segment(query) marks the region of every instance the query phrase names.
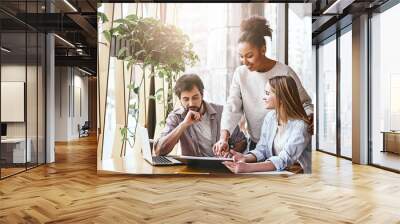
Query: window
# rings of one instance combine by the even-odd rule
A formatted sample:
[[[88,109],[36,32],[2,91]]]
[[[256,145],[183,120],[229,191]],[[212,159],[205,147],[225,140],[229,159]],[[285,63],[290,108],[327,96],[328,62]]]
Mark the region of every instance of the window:
[[[340,146],[341,156],[352,158],[352,37],[351,26],[350,30],[341,35],[340,40]]]
[[[379,14],[375,14],[371,19],[372,42],[371,57],[371,66],[372,70],[371,77],[371,119],[372,123],[371,127],[372,147],[372,163],[378,165],[393,169],[400,170],[400,155],[392,153],[384,145],[384,137],[382,132],[387,132],[400,130],[400,102],[399,98],[400,94],[400,66],[398,58],[398,53],[400,49],[398,42],[400,34],[394,27],[397,27],[400,20],[400,4],[399,4]],[[400,134],[392,135],[395,150],[399,148]]]
[[[232,50],[230,55],[226,55],[229,49],[235,49],[236,43],[236,33],[238,33],[240,21],[232,22],[232,27],[227,27],[229,13],[235,14],[239,10],[241,5],[239,4],[229,9],[228,4],[214,4],[210,9],[209,4],[177,4],[175,9],[176,15],[176,26],[182,29],[183,32],[188,35],[193,45],[193,50],[196,52],[200,59],[194,67],[187,68],[186,72],[198,74],[202,79],[206,89],[204,97],[207,101],[223,104],[227,96],[227,91],[221,91],[221,89],[227,89],[226,84],[226,77],[229,72],[227,65],[227,57],[238,58],[236,51]],[[228,38],[228,33],[233,39],[229,47]],[[213,15],[207,16],[208,20],[204,20],[204,15]]]
[[[313,48],[310,42],[312,38],[312,25],[311,21],[312,9],[311,11],[312,4],[304,4],[293,3],[289,4],[288,17],[288,64],[296,73],[299,77],[302,83],[304,88],[310,96],[315,107],[316,103],[316,94],[315,53],[315,48]],[[315,135],[313,135],[312,144],[312,148],[315,149]]]
[[[2,133],[2,144],[0,144],[0,178],[4,178],[37,166],[45,162],[45,67],[44,69],[46,54],[45,49],[46,39],[44,33],[19,23],[10,23],[15,19],[0,11],[0,17],[4,20],[8,20],[11,22],[1,24],[0,33],[0,84],[1,99],[0,110],[2,115],[1,119]],[[45,2],[41,1],[30,2],[22,1],[13,1],[3,2],[2,0],[1,6],[10,6],[20,17],[24,17],[28,13],[42,13],[43,9],[40,6]],[[14,106],[15,110],[9,109]],[[9,96],[15,96],[11,99]]]
[[[336,94],[336,42],[335,35],[326,42],[328,43],[321,44],[318,49],[318,67],[319,65],[318,74],[318,118],[317,116],[318,124],[318,142],[317,149],[336,154]]]
[[[105,112],[106,112],[105,116],[104,131],[103,154],[103,159],[110,158],[112,157],[112,155],[116,133],[116,110],[115,105],[116,107],[115,92],[116,88],[115,81],[115,76],[116,70],[115,72],[116,57],[110,57],[108,80],[106,106]],[[121,140],[117,137],[117,141]],[[118,132],[116,136],[119,136]]]
[[[312,45],[309,43],[312,38],[311,29],[312,31],[311,14],[311,4],[303,4],[293,3],[289,5],[288,16],[289,20],[288,35],[288,64],[296,73],[299,77],[302,82],[303,86],[312,99],[312,102],[315,102],[315,76],[312,75]]]
[[[280,61],[284,64],[284,50],[279,50],[284,48],[284,35],[284,23],[282,23],[284,16],[284,10],[285,4],[265,4],[264,10],[264,14],[272,30],[272,38],[266,37],[266,43],[267,49],[266,53],[269,58]]]

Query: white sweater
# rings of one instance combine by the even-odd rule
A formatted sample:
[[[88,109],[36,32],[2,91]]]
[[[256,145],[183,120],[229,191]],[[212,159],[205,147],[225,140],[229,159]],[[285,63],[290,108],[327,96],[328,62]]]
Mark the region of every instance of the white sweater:
[[[289,75],[295,80],[299,91],[300,99],[306,112],[308,115],[313,113],[313,106],[309,96],[303,87],[296,73],[288,66],[279,62],[270,70],[265,72],[250,71],[245,65],[240,66],[235,70],[230,88],[230,93],[222,114],[221,127],[222,130],[228,130],[231,134],[240,120],[241,116],[244,114],[247,121],[249,134],[252,141],[257,142],[259,141],[263,120],[265,116],[270,110],[265,109],[263,100],[265,85],[271,77],[281,75]]]

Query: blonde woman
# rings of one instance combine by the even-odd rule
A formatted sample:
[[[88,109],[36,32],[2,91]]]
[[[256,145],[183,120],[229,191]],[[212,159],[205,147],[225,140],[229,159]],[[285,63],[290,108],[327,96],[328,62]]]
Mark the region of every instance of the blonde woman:
[[[229,151],[233,156],[234,162],[224,162],[225,166],[235,173],[242,173],[268,171],[279,171],[284,170],[297,163],[301,166],[303,173],[311,173],[311,135],[308,130],[310,122],[300,100],[298,89],[294,80],[289,76],[275,76],[269,80],[265,86],[265,96],[262,98],[265,104],[265,108],[271,110],[265,117],[262,126],[260,139],[255,149],[246,154],[242,154],[233,150]]]

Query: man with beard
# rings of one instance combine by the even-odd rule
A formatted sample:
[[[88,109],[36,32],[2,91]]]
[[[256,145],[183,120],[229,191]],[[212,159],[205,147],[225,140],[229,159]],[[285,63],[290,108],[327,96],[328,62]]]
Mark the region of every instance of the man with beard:
[[[187,74],[180,77],[176,82],[174,90],[181,103],[181,107],[172,111],[168,116],[166,120],[166,125],[164,129],[160,134],[160,138],[155,141],[154,148],[156,155],[166,155],[172,151],[174,147],[179,141],[181,147],[182,155],[191,156],[211,157],[215,156],[212,149],[214,144],[219,140],[220,132],[221,114],[222,116],[223,106],[207,102],[203,100],[204,85],[198,75],[192,74]],[[246,147],[246,140],[244,135],[237,126],[230,139],[230,146],[234,151],[242,152]]]

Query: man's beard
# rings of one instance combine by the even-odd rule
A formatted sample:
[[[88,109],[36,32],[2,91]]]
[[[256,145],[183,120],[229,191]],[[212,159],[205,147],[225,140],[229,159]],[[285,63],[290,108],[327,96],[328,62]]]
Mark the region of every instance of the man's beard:
[[[201,112],[200,111],[203,105],[203,101],[202,100],[200,107],[185,107],[185,113],[186,113],[190,110],[197,112]]]

